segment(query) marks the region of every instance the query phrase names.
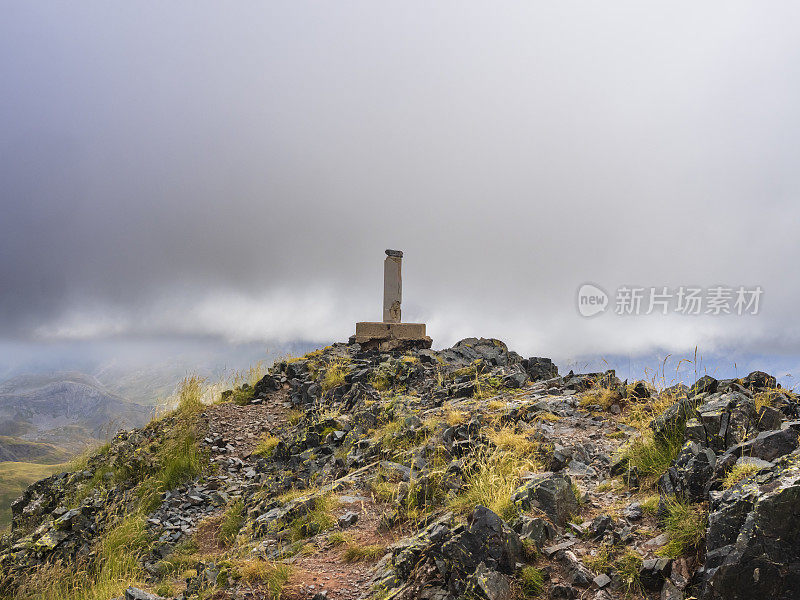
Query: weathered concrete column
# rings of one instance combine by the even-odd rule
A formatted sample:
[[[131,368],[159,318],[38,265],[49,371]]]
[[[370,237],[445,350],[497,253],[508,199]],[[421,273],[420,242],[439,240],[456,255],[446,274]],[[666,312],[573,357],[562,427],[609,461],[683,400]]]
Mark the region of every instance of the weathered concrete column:
[[[387,249],[384,264],[384,287],[383,310],[383,322],[390,323],[401,323],[402,284],[402,280],[401,269],[403,252],[398,250],[391,250]]]
[[[351,336],[349,340],[350,344],[359,344],[362,350],[369,351],[377,350],[381,352],[406,351],[413,349],[431,348],[432,342],[431,338],[426,335],[426,325],[422,323],[401,323],[402,286],[401,267],[403,252],[396,250],[386,250],[386,258],[384,264],[384,281],[383,322],[357,322],[355,335]]]

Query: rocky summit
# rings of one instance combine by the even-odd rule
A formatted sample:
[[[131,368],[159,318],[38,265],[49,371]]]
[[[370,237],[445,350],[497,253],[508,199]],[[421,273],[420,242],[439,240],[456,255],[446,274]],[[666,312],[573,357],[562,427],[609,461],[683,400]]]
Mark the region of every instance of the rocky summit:
[[[213,404],[201,403],[202,382],[191,377],[183,383],[179,408],[139,429],[124,432],[67,471],[33,484],[12,505],[12,527],[0,544],[0,594],[3,598],[146,599],[402,599],[623,598],[727,600],[800,598],[800,420],[797,397],[761,371],[733,381],[701,377],[692,384],[657,388],[650,382],[621,382],[614,372],[561,374],[548,358],[523,358],[498,340],[469,338],[441,352],[423,348],[386,352],[364,349],[358,344],[335,344],[302,357],[278,361],[264,375],[220,393]]]

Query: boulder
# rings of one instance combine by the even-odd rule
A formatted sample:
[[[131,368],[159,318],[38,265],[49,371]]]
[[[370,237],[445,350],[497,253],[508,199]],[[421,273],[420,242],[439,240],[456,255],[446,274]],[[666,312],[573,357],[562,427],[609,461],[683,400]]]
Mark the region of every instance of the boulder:
[[[643,561],[639,571],[640,580],[645,589],[652,591],[659,591],[663,586],[664,582],[670,574],[671,564],[671,560],[666,558],[657,558],[653,559],[647,559]]]
[[[537,550],[541,551],[546,542],[555,538],[556,532],[552,525],[546,519],[524,515],[519,520],[515,529],[519,534],[522,539],[527,539],[534,543]]]
[[[567,572],[570,581],[573,585],[586,588],[590,586],[595,578],[595,576],[577,557],[571,550],[565,550],[560,554],[561,560]]]
[[[691,386],[689,394],[694,396],[705,393],[713,393],[717,391],[718,381],[711,376],[705,375],[696,381],[694,385]]]
[[[564,526],[569,517],[577,512],[579,504],[574,491],[571,478],[567,475],[559,473],[542,473],[535,476],[513,493],[512,500],[517,507],[523,511],[538,508],[542,510],[559,526]]]
[[[798,446],[798,433],[791,429],[784,430],[768,431],[759,434],[756,438],[751,441],[746,443],[742,449],[743,454],[764,460],[771,461],[795,450]]]
[[[775,388],[777,383],[776,378],[764,372],[758,371],[753,371],[744,378],[743,383],[744,387],[749,389],[760,388]]]
[[[528,379],[527,373],[523,371],[516,370],[505,375],[502,380],[504,387],[515,389],[523,387]]]
[[[749,484],[736,486],[723,492],[712,492],[707,539],[707,558],[701,573],[702,587],[701,600],[744,600],[768,598],[787,600],[797,597],[797,591],[800,587],[800,521],[797,517],[797,508],[800,504],[800,455],[796,453],[786,457],[770,472],[757,475]]]
[[[629,397],[633,399],[645,399],[651,397],[651,393],[648,387],[644,381],[636,381],[631,387],[629,391]]]
[[[476,570],[482,563],[485,569],[509,575],[514,573],[517,565],[522,559],[522,544],[518,535],[497,515],[486,507],[478,505],[468,517],[466,526],[460,526],[441,532],[442,541],[429,543],[438,570],[443,577],[451,594],[457,597],[462,597],[470,587],[474,587],[474,577]],[[420,561],[419,554],[414,558],[415,564]]]
[[[525,368],[532,382],[533,381],[546,380],[558,377],[558,370],[550,358],[536,357],[531,357],[521,362],[524,368]]]
[[[253,386],[253,396],[256,398],[263,398],[271,392],[281,389],[282,385],[278,379],[272,375],[267,374]]]
[[[707,485],[714,475],[715,471],[716,456],[710,448],[705,448],[694,442],[687,442],[676,459],[659,481],[658,487],[662,495],[678,495],[692,502],[699,502],[705,499]]]
[[[781,411],[769,406],[763,406],[758,414],[758,429],[762,431],[776,430],[781,428],[784,415]]]
[[[698,417],[696,406],[696,400],[685,398],[673,404],[663,413],[652,420],[650,426],[654,433],[657,439],[663,439],[669,435],[674,430],[684,428],[688,420],[692,418]]]
[[[508,576],[488,568],[484,563],[480,563],[477,568],[471,579],[470,591],[475,595],[490,600],[511,600],[516,597]]]

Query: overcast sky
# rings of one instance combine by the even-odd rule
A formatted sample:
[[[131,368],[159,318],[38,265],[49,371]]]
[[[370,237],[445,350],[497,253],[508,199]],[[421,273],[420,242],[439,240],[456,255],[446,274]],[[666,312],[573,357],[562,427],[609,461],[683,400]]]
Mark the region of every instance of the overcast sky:
[[[205,336],[225,342],[346,340],[357,321],[380,319],[383,249],[404,249],[404,320],[424,320],[437,348],[471,335],[500,337],[522,353],[558,357],[700,350],[800,354],[800,328],[797,324],[800,199],[800,5],[795,2],[435,2],[102,2],[5,2],[0,27],[0,341],[7,343]],[[612,293],[620,286],[762,286],[759,315],[635,317],[606,313],[587,320],[576,311],[577,289],[589,281]]]

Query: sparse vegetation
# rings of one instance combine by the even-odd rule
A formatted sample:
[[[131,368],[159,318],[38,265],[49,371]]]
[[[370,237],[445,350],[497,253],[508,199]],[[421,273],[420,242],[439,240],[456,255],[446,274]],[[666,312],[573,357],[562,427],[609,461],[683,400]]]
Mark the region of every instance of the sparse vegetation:
[[[346,562],[351,562],[375,560],[380,559],[386,552],[386,547],[382,545],[359,545],[351,543],[345,550],[342,558]]]
[[[538,444],[530,437],[524,434],[516,433],[512,427],[508,427],[493,431],[487,434],[491,442],[498,448],[502,450],[510,451],[517,455],[525,457],[531,457],[537,452]]]
[[[314,497],[313,508],[307,513],[291,522],[290,527],[292,541],[298,541],[328,530],[336,523],[332,513],[336,503],[332,495],[328,494],[326,495],[318,495]]]
[[[676,428],[666,432],[665,436],[656,438],[648,428],[643,431],[622,449],[622,456],[627,462],[629,468],[635,467],[645,487],[653,486],[656,481],[664,472],[678,455],[683,445],[684,432],[682,428]]]
[[[621,398],[620,394],[615,390],[603,387],[596,387],[589,390],[582,395],[579,402],[581,406],[585,407],[593,405],[597,405],[604,410],[608,410],[612,404],[619,402]]]
[[[613,547],[608,544],[602,544],[597,549],[594,555],[586,556],[583,560],[587,567],[596,573],[608,573],[613,567]]]
[[[339,531],[335,531],[330,533],[329,533],[327,538],[329,543],[334,546],[338,546],[346,544],[350,544],[351,540],[350,536]]]
[[[523,557],[526,561],[531,562],[535,561],[538,557],[539,554],[534,541],[529,538],[522,538],[522,551]]]
[[[445,412],[445,419],[446,423],[450,426],[457,426],[466,423],[467,419],[467,414],[463,411],[448,408]]]
[[[769,392],[760,392],[754,395],[754,402],[755,408],[757,413],[759,413],[763,407],[767,407],[772,405],[773,401],[773,394]]]
[[[627,593],[637,593],[642,589],[639,571],[642,564],[642,558],[632,550],[627,550],[623,547],[617,547],[606,543],[599,546],[594,555],[585,557],[584,562],[593,572],[609,574],[615,572],[620,582]]]
[[[660,500],[660,496],[658,494],[654,494],[648,496],[641,501],[641,507],[644,513],[654,515],[657,513]]]
[[[260,440],[256,448],[253,452],[254,455],[264,458],[271,458],[275,449],[278,445],[280,441],[277,437],[268,434]]]
[[[243,501],[240,499],[232,503],[226,510],[219,529],[219,539],[224,545],[229,546],[233,543],[243,524],[244,520],[244,516],[243,512],[244,508]]]
[[[485,449],[478,451],[473,462],[465,471],[465,490],[450,503],[457,510],[469,511],[479,504],[488,508],[505,519],[510,519],[517,513],[511,499],[512,494],[519,484],[521,474],[525,471],[535,471],[537,466],[533,459],[518,456],[511,452],[500,450],[491,451]]]
[[[727,489],[735,485],[744,479],[756,474],[760,469],[757,465],[750,463],[742,463],[738,464],[735,464],[727,474],[723,481],[723,488]]]
[[[269,600],[279,600],[284,586],[288,580],[291,573],[291,568],[289,564],[268,562],[260,559],[254,559],[250,560],[243,560],[235,562],[233,566],[233,571],[234,577],[239,579],[248,584],[261,584],[267,588]]]
[[[634,550],[627,550],[614,560],[613,567],[622,586],[629,594],[642,592],[642,586],[640,574],[640,569],[642,565],[642,559]]]
[[[335,359],[328,365],[321,383],[323,392],[326,392],[345,383],[345,376],[348,371],[348,361],[343,358],[339,359]]]
[[[229,401],[237,405],[242,406],[249,404],[253,397],[254,392],[252,387],[247,384],[245,384],[232,390],[232,392],[226,397]]]
[[[475,390],[473,397],[477,399],[485,399],[494,397],[501,393],[503,389],[502,381],[497,377],[486,375],[476,375],[475,382],[476,383]]]
[[[544,573],[539,569],[530,565],[526,565],[519,571],[518,579],[523,595],[527,598],[534,598],[539,596],[543,590],[544,580]]]
[[[658,551],[659,555],[669,558],[678,558],[696,550],[705,536],[707,521],[706,512],[698,505],[692,505],[676,498],[669,498],[665,500],[667,512],[665,520],[665,528],[669,536],[669,542]]]

